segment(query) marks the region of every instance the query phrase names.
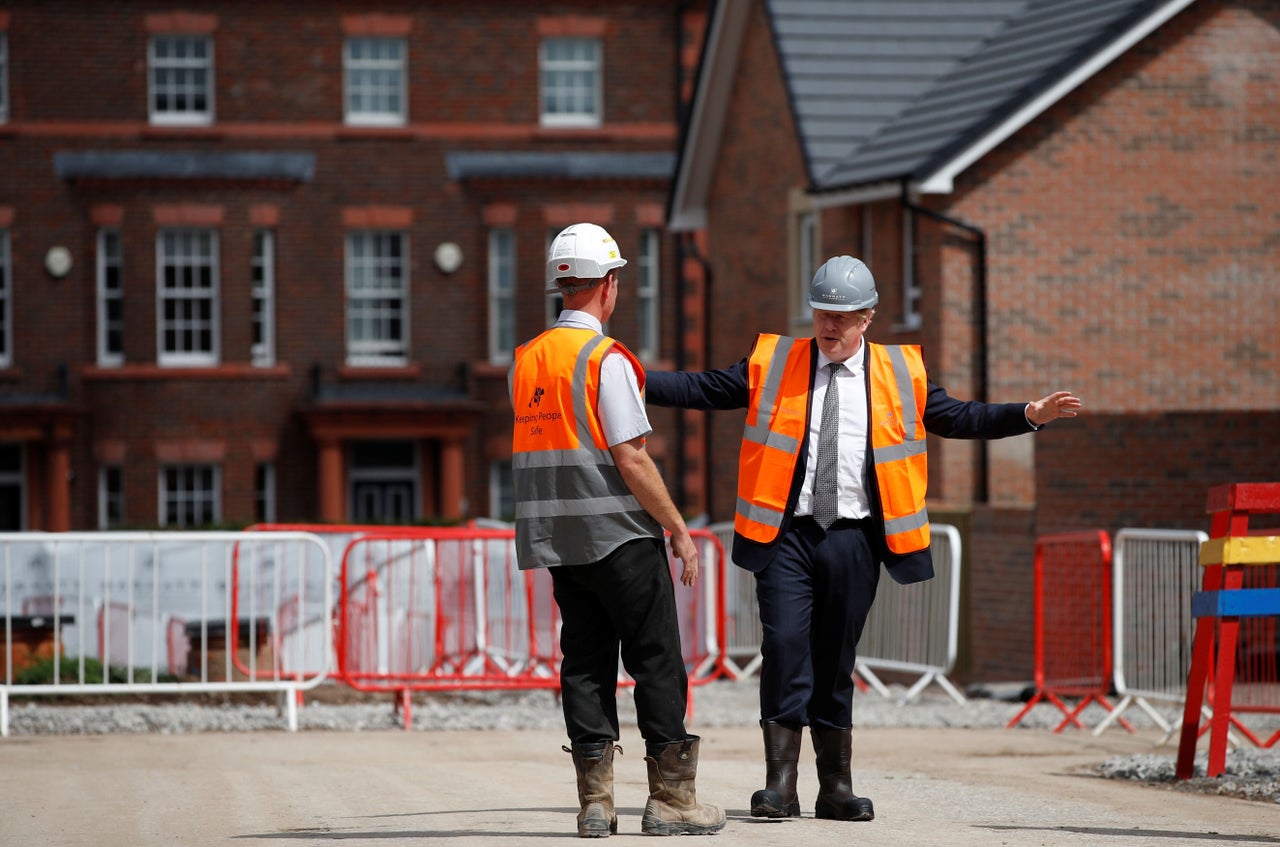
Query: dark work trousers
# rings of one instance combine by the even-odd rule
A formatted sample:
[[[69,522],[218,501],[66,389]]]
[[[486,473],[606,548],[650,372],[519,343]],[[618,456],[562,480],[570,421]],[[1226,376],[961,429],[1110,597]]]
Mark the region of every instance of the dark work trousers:
[[[879,575],[879,563],[874,556],[866,533],[875,531],[874,521],[839,520],[825,532],[809,516],[793,519],[774,559],[757,576],[757,595],[763,631],[760,695],[762,720],[827,729],[844,729],[852,726],[853,675],[857,644],[875,596]]]
[[[561,665],[562,703],[568,737],[573,744],[618,740],[619,736],[616,696],[619,657],[636,684],[634,694],[639,730],[648,748],[684,740],[688,681],[681,646],[672,578],[663,539],[639,539],[625,543],[594,565],[551,567],[555,599],[562,617],[560,641],[563,657]]]

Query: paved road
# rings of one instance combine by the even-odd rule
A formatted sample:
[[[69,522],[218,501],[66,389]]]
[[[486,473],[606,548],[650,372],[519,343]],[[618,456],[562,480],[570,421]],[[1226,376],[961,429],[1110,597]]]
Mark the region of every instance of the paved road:
[[[572,767],[557,731],[412,732],[377,731],[168,735],[12,736],[0,742],[0,843],[11,847],[195,845],[419,845],[446,838],[451,847],[573,844],[575,801]],[[782,847],[822,844],[1013,847],[1230,847],[1280,844],[1280,808],[1269,804],[1187,793],[1094,777],[1087,770],[1112,755],[1152,752],[1155,735],[1062,733],[1017,729],[855,729],[855,787],[876,801],[877,820],[854,825],[813,819],[766,821],[749,818],[745,803],[762,778],[759,730],[733,728],[704,731],[699,797],[726,807],[730,822],[713,844]],[[624,752],[615,765],[621,830],[611,843],[636,843],[647,789],[641,739],[624,733]],[[801,801],[810,816],[815,786],[810,750],[801,759]]]

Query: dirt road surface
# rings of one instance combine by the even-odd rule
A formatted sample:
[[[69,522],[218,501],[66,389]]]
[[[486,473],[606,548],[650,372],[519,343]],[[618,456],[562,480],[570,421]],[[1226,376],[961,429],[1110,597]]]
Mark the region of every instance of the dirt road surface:
[[[0,741],[0,842],[8,847],[196,845],[421,845],[444,839],[452,847],[508,847],[574,842],[576,802],[572,765],[559,731],[404,732],[397,731],[11,737]],[[842,823],[812,819],[815,784],[811,750],[802,753],[800,787],[804,819],[769,821],[749,818],[747,800],[763,781],[759,729],[705,729],[698,786],[700,798],[726,808],[728,826],[705,845],[815,845],[993,847],[1238,847],[1280,844],[1280,806],[1098,778],[1089,771],[1110,756],[1153,752],[1156,735],[1112,733],[1097,739],[1085,733],[1013,729],[855,729],[854,789],[874,800],[878,818],[870,823]],[[656,843],[639,831],[647,789],[642,741],[632,728],[615,765],[619,831],[609,843]]]

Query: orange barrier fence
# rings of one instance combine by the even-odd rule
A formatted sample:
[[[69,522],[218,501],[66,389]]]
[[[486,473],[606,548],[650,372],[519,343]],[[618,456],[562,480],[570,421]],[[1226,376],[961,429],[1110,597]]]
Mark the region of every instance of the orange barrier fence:
[[[1215,487],[1209,491],[1207,510],[1211,515],[1210,539],[1201,548],[1200,563],[1204,569],[1202,592],[1192,597],[1196,628],[1175,777],[1182,780],[1192,777],[1202,706],[1207,693],[1211,703],[1210,740],[1206,776],[1219,777],[1225,769],[1229,727],[1233,725],[1257,745],[1270,747],[1280,740],[1280,730],[1263,742],[1239,718],[1240,712],[1280,712],[1276,665],[1280,648],[1275,622],[1280,618],[1280,592],[1276,580],[1280,551],[1280,529],[1251,526],[1254,517],[1280,515],[1280,483],[1242,483]]]
[[[334,640],[337,677],[356,690],[395,693],[407,728],[410,724],[411,692],[425,690],[559,688],[559,617],[547,570],[519,571],[515,559],[512,529],[341,527],[338,533],[347,539],[340,558]],[[692,531],[702,562],[700,582],[690,590],[677,585],[676,598],[683,651],[691,685],[707,682],[723,673],[724,555],[718,539],[709,531]],[[681,562],[670,559],[674,579],[678,579]],[[623,672],[619,684],[633,684]]]
[[[1053,731],[1058,733],[1069,724],[1084,728],[1078,716],[1090,703],[1097,702],[1109,712],[1114,708],[1106,697],[1112,671],[1111,564],[1111,543],[1106,531],[1092,530],[1043,536],[1037,539],[1034,564],[1035,644],[1034,695],[1006,727],[1013,727],[1036,705],[1045,699],[1057,707],[1066,717]],[[1069,708],[1062,698],[1080,698],[1074,708]],[[1119,722],[1132,732],[1132,726],[1122,718]]]

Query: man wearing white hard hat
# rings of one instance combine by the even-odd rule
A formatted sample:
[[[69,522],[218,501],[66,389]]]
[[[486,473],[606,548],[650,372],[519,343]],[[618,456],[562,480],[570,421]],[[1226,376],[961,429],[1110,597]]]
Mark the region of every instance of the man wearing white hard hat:
[[[520,569],[549,567],[562,620],[561,702],[579,791],[578,835],[603,838],[618,830],[613,797],[613,760],[619,733],[616,699],[618,657],[634,680],[637,722],[645,743],[650,795],[641,820],[642,832],[655,835],[710,834],[724,827],[725,814],[717,807],[697,802],[695,785],[700,739],[685,732],[687,677],[682,654],[672,580],[664,543],[664,529],[670,532],[672,553],[683,562],[681,583],[692,587],[698,576],[698,551],[644,444],[650,428],[643,399],[645,371],[636,356],[602,331],[617,304],[619,269],[626,265],[612,236],[597,224],[579,223],[564,229],[553,241],[547,258],[547,293],[562,295],[565,307],[554,326],[516,350],[509,380],[514,413],[513,446],[517,556]]]

